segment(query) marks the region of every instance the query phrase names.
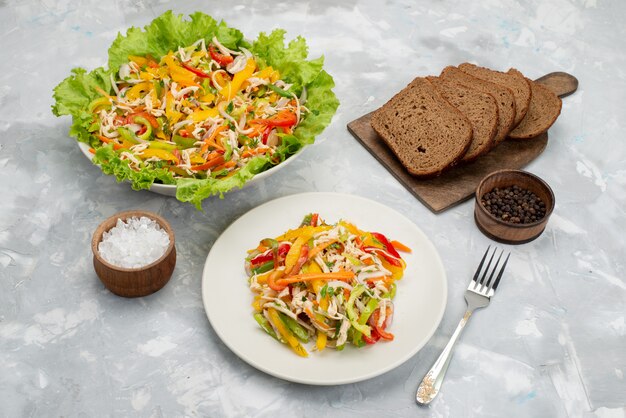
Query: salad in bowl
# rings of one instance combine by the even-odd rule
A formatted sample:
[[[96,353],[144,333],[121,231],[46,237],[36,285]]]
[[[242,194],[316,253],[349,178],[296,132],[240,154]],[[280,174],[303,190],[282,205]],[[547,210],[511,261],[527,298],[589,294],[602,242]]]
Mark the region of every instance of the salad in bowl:
[[[166,11],[143,30],[131,28],[125,36],[119,35],[109,50],[109,69],[99,68],[88,73],[78,68],[55,88],[53,112],[57,115],[71,115],[74,122],[69,132],[93,155],[92,161],[120,181],[129,180],[135,189],[149,188],[154,185],[175,188],[178,200],[192,202],[199,208],[203,199],[242,186],[256,175],[281,164],[309,144],[329,123],[339,103],[332,91],[333,80],[322,68],[324,59],[307,60],[306,42],[300,37],[284,45],[284,31],[276,30],[268,35],[261,33],[255,42],[245,41],[241,32],[202,13],[191,14],[191,21]]]

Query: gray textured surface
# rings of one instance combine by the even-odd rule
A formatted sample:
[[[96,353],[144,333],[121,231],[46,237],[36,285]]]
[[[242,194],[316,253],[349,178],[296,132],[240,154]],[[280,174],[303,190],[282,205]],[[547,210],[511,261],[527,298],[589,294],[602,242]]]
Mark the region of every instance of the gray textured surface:
[[[331,416],[554,416],[626,417],[626,305],[625,258],[626,147],[623,140],[626,109],[626,3],[620,0],[482,1],[377,2],[373,1],[230,2],[62,1],[0,1],[0,384],[0,416]],[[107,48],[118,31],[145,24],[168,8],[186,14],[199,9],[242,29],[250,37],[279,26],[308,39],[311,56],[326,55],[326,69],[334,76],[342,105],[330,128],[296,161],[262,184],[204,203],[204,213],[175,200],[118,184],[90,164],[67,135],[69,118],[56,119],[50,114],[51,90],[75,65],[90,68],[105,64]],[[263,201],[302,191],[334,191],[357,194],[383,202],[414,220],[434,242],[446,266],[449,282],[449,303],[441,326],[429,344],[403,366],[370,381],[338,387],[308,387],[274,379],[241,362],[217,339],[204,314],[200,294],[201,270],[210,246],[229,223]],[[544,235],[530,244],[511,248],[513,258],[499,294],[489,308],[477,314],[460,342],[440,398],[428,409],[417,407],[413,399],[417,384],[447,340],[464,310],[462,293],[475,262],[489,242],[474,226],[471,201],[440,215],[433,215],[407,192],[348,134],[345,124],[380,105],[417,75],[435,74],[445,66],[468,60],[497,68],[518,67],[532,79],[555,70],[569,71],[580,79],[580,91],[565,100],[562,115],[551,130],[547,151],[528,168],[553,186],[558,204]],[[113,213],[128,209],[149,209],[166,216],[176,231],[179,258],[174,276],[165,289],[150,297],[126,301],[104,290],[93,271],[88,241],[99,222]]]

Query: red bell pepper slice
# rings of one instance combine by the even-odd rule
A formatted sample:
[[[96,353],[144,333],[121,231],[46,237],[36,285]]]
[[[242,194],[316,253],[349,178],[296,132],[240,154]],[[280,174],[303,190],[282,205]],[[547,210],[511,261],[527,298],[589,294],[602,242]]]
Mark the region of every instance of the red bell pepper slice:
[[[367,336],[363,334],[362,337],[363,339],[366,343],[371,345],[374,344],[379,341],[380,337],[381,338],[379,333],[375,330],[377,329],[372,329],[371,332],[371,337],[367,337]]]
[[[267,253],[265,253],[255,256],[250,262],[253,266],[262,264],[273,259],[273,255],[271,251]],[[288,252],[290,248],[290,244],[284,243],[278,246],[278,258],[280,259],[285,257]]]
[[[383,234],[375,232],[371,232],[372,236],[377,240],[382,243],[388,253],[397,258],[402,258],[389,241]]]
[[[385,331],[386,323],[383,323],[382,327],[378,327],[378,321],[380,317],[380,308],[377,308],[372,314],[369,321],[370,326],[371,325],[381,338],[390,341],[394,339],[394,335]]]
[[[202,78],[210,78],[210,75],[204,72],[197,68],[190,66],[183,62],[181,62],[181,65],[187,70]]]
[[[313,213],[311,217],[310,227],[311,226],[317,226],[318,221],[319,217],[319,214],[317,213]]]
[[[233,62],[234,60],[235,59],[231,56],[225,55],[217,51],[214,45],[210,45],[209,47],[209,51],[212,59],[218,63],[219,65],[223,67]]]
[[[383,257],[386,261],[392,265],[397,267],[401,267],[402,265],[400,261],[392,256],[383,249],[377,247],[369,246],[363,246],[362,250],[369,253],[376,253]]]
[[[271,134],[272,128],[271,126],[267,126],[263,132],[262,137],[262,143],[267,146],[267,142],[270,132]]]

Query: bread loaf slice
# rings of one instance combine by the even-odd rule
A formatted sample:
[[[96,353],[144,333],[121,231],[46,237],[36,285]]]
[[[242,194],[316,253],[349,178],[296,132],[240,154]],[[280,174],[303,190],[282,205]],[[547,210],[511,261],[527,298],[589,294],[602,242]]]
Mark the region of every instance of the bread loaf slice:
[[[514,95],[510,89],[494,83],[480,79],[468,74],[453,66],[448,66],[442,72],[440,76],[442,79],[455,82],[478,91],[491,94],[496,100],[498,107],[498,126],[496,135],[494,139],[494,145],[498,144],[505,139],[512,128],[515,116],[515,106]]]
[[[472,137],[472,128],[468,119],[439,95],[432,84],[424,78],[418,77],[373,114],[370,124],[397,157],[403,166],[414,176],[425,177],[436,176],[459,161],[469,147]]]
[[[477,91],[454,82],[442,80],[441,78],[430,76],[426,78],[435,86],[440,95],[467,117],[471,124],[473,133],[472,140],[468,149],[460,161],[464,162],[470,162],[487,152],[492,148],[498,125],[498,108],[495,99],[490,94]]]
[[[516,139],[526,139],[533,138],[547,131],[554,123],[561,112],[562,102],[558,96],[548,88],[531,80],[527,80],[531,86],[532,94],[529,109],[525,117],[522,121],[513,131],[509,133],[510,137]],[[520,71],[510,68],[509,73],[521,75]]]
[[[517,126],[524,118],[529,108],[531,97],[531,87],[525,77],[518,72],[510,72],[506,73],[492,70],[484,67],[480,67],[469,63],[464,63],[458,66],[463,71],[478,78],[509,88],[513,92],[516,108],[516,112],[513,127]]]

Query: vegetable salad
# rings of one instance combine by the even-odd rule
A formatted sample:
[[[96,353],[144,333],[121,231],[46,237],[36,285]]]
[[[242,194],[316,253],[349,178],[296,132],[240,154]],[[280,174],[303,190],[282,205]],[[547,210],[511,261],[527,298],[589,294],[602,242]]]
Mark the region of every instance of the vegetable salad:
[[[89,146],[94,154],[93,161],[106,174],[115,176],[118,181],[129,181],[134,189],[148,189],[154,183],[176,186],[176,198],[201,208],[202,199],[240,187],[256,175],[281,163],[315,140],[330,122],[339,104],[332,90],[335,81],[323,68],[324,58],[308,59],[308,48],[302,36],[286,42],[284,29],[277,29],[268,34],[261,32],[255,40],[245,40],[242,32],[201,12],[192,13],[187,19],[168,11],[143,28],[130,28],[125,35],[119,33],[108,52],[108,66],[89,71],[78,67],[54,89],[53,114],[73,116],[69,134]]]
[[[304,105],[306,98],[306,89],[298,96],[290,89],[291,85],[280,79],[280,72],[269,65],[261,69],[252,53],[244,47],[234,50],[227,48],[214,36],[208,46],[202,38],[190,46],[180,47],[157,60],[151,56],[129,56],[129,62],[121,65],[117,75],[111,75],[112,95],[102,90],[101,97],[95,99],[88,105],[95,121],[90,128],[101,142],[99,146],[111,144],[122,160],[128,160],[131,169],[139,170],[146,165],[169,170],[175,178],[220,178],[230,176],[243,167],[256,155],[265,154],[271,159],[285,134],[290,134],[306,116],[308,110]]]
[[[343,220],[331,225],[321,220],[318,214],[314,213],[306,216],[300,226],[278,237],[263,239],[255,249],[250,250],[245,262],[250,289],[255,295],[253,300],[254,318],[261,328],[276,340],[287,345],[299,356],[307,357],[308,353],[303,344],[315,340],[314,350],[321,351],[327,348],[342,350],[347,343],[359,347],[375,344],[380,341],[392,341],[395,337],[390,331],[394,310],[393,299],[396,292],[396,281],[402,278],[406,265],[398,251],[410,252],[409,248],[397,241],[391,241],[381,233],[360,230],[355,225]]]

